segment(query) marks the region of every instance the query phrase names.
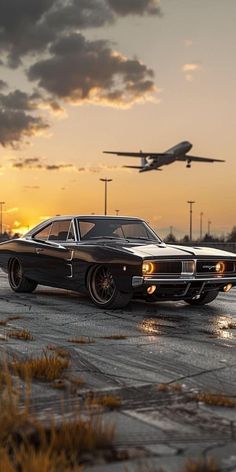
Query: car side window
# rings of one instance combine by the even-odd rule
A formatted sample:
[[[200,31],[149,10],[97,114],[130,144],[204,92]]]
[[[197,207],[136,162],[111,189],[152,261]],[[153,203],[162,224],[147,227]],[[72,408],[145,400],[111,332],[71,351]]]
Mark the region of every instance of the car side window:
[[[82,239],[95,227],[95,223],[87,221],[79,221],[79,227],[81,238]]]
[[[52,222],[52,226],[48,240],[51,241],[66,241],[67,239],[71,224],[71,220],[64,220],[60,221],[60,220],[53,223]]]
[[[49,224],[49,225],[45,227],[40,231],[33,236],[34,239],[35,237],[35,239],[44,241],[48,240],[49,236],[52,226],[52,224]]]

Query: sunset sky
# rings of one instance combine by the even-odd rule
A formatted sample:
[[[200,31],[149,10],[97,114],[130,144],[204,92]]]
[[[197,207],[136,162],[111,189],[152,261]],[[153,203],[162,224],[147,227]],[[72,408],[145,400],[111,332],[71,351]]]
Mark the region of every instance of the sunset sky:
[[[236,165],[235,141],[236,119],[236,0],[230,0],[98,0],[0,0],[0,201],[5,201],[3,217],[4,229],[24,230],[38,223],[41,219],[58,214],[103,214],[104,185],[98,180],[106,176],[114,180],[109,185],[109,213],[114,215],[117,208],[122,214],[143,217],[164,237],[172,226],[177,237],[188,233],[189,209],[186,200],[194,200],[194,235],[199,236],[199,214],[204,212],[204,231],[207,232],[207,221],[211,220],[212,232],[219,235],[229,233],[235,223],[236,189],[235,185]],[[125,164],[139,163],[129,158],[103,155],[102,150],[143,151],[163,152],[184,139],[193,143],[192,154],[226,160],[226,163],[204,164],[193,163],[191,169],[187,169],[184,163],[176,163],[163,168],[162,172],[149,172],[142,174],[121,167]]]

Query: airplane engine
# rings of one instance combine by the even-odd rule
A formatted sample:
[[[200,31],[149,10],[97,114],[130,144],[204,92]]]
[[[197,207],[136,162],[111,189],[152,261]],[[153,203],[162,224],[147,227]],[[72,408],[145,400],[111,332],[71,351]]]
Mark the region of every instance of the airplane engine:
[[[154,162],[154,158],[149,156],[146,158],[146,164],[148,164],[148,166],[152,166]]]

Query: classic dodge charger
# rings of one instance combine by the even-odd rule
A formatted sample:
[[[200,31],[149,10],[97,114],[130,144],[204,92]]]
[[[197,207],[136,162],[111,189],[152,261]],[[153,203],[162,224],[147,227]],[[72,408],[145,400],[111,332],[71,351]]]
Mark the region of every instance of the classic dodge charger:
[[[0,244],[0,266],[8,275],[10,287],[16,292],[33,292],[39,284],[88,293],[95,304],[103,308],[120,308],[126,306],[132,297],[142,298],[147,301],[174,300],[183,300],[192,305],[202,305],[213,301],[220,292],[228,292],[236,283],[236,254],[210,248],[196,247],[187,247],[165,244],[143,220],[131,217],[91,216],[60,216],[48,220],[38,225],[23,237],[5,242]]]

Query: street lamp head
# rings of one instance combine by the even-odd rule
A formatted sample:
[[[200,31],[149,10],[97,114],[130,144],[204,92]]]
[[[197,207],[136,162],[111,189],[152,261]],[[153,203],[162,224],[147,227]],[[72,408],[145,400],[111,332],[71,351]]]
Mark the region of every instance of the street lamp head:
[[[113,179],[102,178],[98,179],[103,182],[111,182],[112,180]]]

